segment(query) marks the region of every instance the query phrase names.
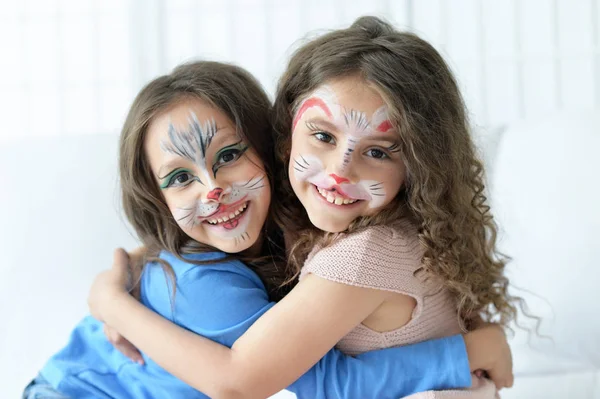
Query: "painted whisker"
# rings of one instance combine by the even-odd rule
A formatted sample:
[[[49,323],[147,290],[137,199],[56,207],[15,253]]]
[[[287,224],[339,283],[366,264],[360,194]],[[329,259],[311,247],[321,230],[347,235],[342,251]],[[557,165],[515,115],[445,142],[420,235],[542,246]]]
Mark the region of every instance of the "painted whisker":
[[[177,218],[177,222],[181,221],[189,217],[194,215],[194,212],[191,212],[186,215],[178,219]]]
[[[251,185],[246,188],[250,189],[253,188],[255,186],[260,183],[264,180],[265,176],[262,177]]]
[[[258,175],[255,175],[251,177],[247,182],[240,186],[241,187],[245,187]]]
[[[295,164],[299,167],[303,169],[307,169],[308,167],[303,165],[300,163],[299,162],[297,159],[294,159]],[[306,162],[305,160],[304,162]]]

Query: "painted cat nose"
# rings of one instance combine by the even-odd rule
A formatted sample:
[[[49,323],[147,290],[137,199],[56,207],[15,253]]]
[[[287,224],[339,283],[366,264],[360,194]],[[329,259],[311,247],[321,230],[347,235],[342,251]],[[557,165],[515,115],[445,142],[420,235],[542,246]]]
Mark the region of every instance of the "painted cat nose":
[[[330,174],[330,177],[332,177],[338,185],[342,183],[350,182],[349,181],[349,179],[342,177],[339,176],[335,174]]]
[[[223,189],[220,188],[216,188],[212,190],[207,194],[207,199],[217,201],[219,200],[223,192]]]

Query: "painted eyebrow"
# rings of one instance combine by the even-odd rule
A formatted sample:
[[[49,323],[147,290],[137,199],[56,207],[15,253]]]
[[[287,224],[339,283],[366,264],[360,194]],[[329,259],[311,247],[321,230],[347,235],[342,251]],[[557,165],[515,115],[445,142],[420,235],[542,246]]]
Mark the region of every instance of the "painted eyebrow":
[[[327,105],[324,100],[318,97],[311,97],[303,102],[294,119],[293,124],[292,130],[294,130],[298,122],[302,116],[309,108],[316,107],[320,108],[327,116],[328,118],[332,119],[332,113]]]
[[[312,125],[317,125],[317,127],[322,128],[325,130],[333,131],[337,131],[339,129],[338,128],[335,124],[331,122],[318,117],[314,117],[316,118],[312,118],[306,122],[307,125],[314,124]]]
[[[364,138],[365,141],[369,143],[380,142],[379,145],[383,145],[386,149],[394,153],[400,152],[400,144],[397,138],[393,138],[388,135],[378,135],[376,136],[369,136]],[[385,144],[380,143],[384,142]]]
[[[218,127],[213,117],[201,123],[197,118],[193,111],[190,116],[189,123],[187,129],[178,129],[173,123],[169,123],[168,132],[168,140],[162,140],[160,144],[162,150],[180,157],[196,162],[197,153],[204,159],[213,139],[223,127]]]
[[[161,166],[158,171],[156,175],[157,178],[162,179],[166,178],[171,171],[178,168],[184,169],[188,169],[187,168],[180,166],[180,161],[178,160],[172,160]]]

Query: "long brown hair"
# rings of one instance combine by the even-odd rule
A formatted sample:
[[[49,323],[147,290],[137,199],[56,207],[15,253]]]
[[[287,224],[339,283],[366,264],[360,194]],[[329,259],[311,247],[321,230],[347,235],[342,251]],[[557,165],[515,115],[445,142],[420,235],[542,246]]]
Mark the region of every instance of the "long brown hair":
[[[150,259],[168,266],[156,257],[161,250],[167,250],[181,259],[184,253],[219,251],[214,248],[192,240],[180,229],[173,217],[153,177],[144,149],[144,138],[153,118],[177,102],[185,99],[196,98],[224,112],[234,124],[238,135],[255,150],[262,162],[273,192],[275,166],[272,131],[270,118],[271,104],[260,84],[246,71],[236,66],[217,62],[199,61],[178,66],[170,74],[159,77],[147,84],[136,97],[128,114],[121,133],[119,166],[123,208],[126,216],[147,250]],[[243,252],[238,256],[257,272],[267,287],[273,299],[278,299],[283,293],[280,287],[284,277],[283,269],[278,266],[283,258],[283,245],[280,231],[269,215],[265,227],[264,246],[260,257],[246,257]],[[135,275],[141,275],[141,265],[136,265]]]
[[[403,188],[388,207],[373,217],[364,217],[353,222],[347,233],[371,225],[393,223],[401,218],[408,218],[418,225],[420,240],[424,249],[423,270],[439,279],[455,295],[460,321],[463,326],[479,314],[484,320],[495,320],[506,326],[517,315],[516,303],[522,300],[508,294],[508,279],[503,275],[507,259],[496,250],[496,228],[484,191],[484,171],[482,163],[477,157],[470,133],[465,105],[456,81],[442,56],[428,43],[412,33],[398,32],[389,24],[375,17],[361,17],[348,28],[333,31],[306,43],[294,53],[279,83],[274,106],[274,123],[277,141],[276,151],[280,162],[287,166],[289,162],[293,113],[298,104],[315,89],[331,80],[358,76],[381,93],[390,110],[390,117],[400,134],[401,150],[407,171],[407,178]],[[290,251],[288,277],[297,276],[309,250],[316,244],[325,245],[336,239],[337,235],[325,234],[311,225],[306,213],[291,189],[286,167],[281,167],[278,182],[280,204],[278,218],[295,244]]]

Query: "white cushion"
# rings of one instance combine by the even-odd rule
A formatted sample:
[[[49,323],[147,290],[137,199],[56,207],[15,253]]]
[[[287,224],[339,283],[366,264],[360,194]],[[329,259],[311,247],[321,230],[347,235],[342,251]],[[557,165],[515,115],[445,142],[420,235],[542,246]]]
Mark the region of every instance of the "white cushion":
[[[0,143],[0,178],[3,188],[0,198],[0,242],[2,256],[0,262],[0,313],[3,319],[0,325],[0,373],[2,377],[1,398],[17,398],[27,382],[35,376],[48,357],[64,345],[72,328],[87,311],[86,297],[91,281],[97,272],[112,265],[112,249],[118,246],[133,248],[136,244],[120,214],[117,174],[118,137],[114,134],[88,136],[20,139]]]
[[[541,332],[551,336],[552,340],[536,337],[532,338],[532,346],[574,359],[579,365],[600,367],[600,304],[598,295],[600,279],[600,155],[600,112],[559,114],[544,118],[521,122],[508,127],[504,134],[498,150],[495,166],[492,196],[493,209],[501,228],[500,249],[514,258],[507,270],[513,286],[531,291],[534,295],[515,289],[514,293],[525,297],[535,314],[544,318]],[[515,342],[525,343],[525,334],[518,333]]]

